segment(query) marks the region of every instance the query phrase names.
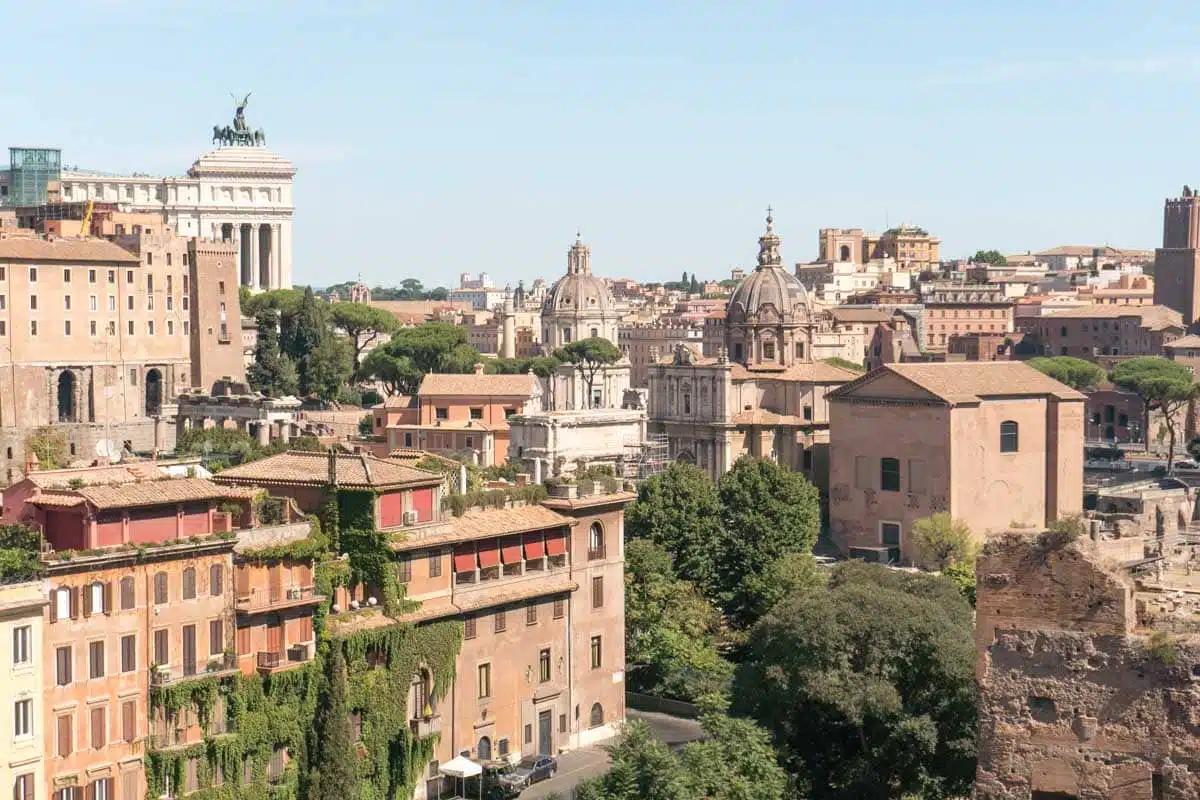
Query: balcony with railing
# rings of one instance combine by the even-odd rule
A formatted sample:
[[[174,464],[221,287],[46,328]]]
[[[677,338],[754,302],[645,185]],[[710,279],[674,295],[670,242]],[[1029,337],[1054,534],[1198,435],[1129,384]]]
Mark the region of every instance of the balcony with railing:
[[[237,659],[233,653],[223,653],[203,659],[192,659],[176,665],[156,664],[150,667],[150,686],[166,686],[192,679],[212,677],[224,677],[237,673]]]
[[[410,720],[410,731],[413,738],[417,738],[429,736],[435,734],[440,734],[441,730],[441,716],[438,712],[428,717],[423,717]]]
[[[314,646],[312,642],[293,645],[282,651],[258,651],[256,659],[256,669],[264,676],[297,668],[311,661],[313,657]]]
[[[240,613],[258,613],[285,609],[292,607],[318,604],[324,600],[324,596],[316,594],[314,586],[296,584],[288,586],[254,586],[247,588],[239,588],[235,601],[235,608]]]

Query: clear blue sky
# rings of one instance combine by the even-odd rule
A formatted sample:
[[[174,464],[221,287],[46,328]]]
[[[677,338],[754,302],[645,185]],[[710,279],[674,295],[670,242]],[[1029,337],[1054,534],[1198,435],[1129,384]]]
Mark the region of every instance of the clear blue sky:
[[[772,203],[788,262],[814,258],[818,227],[918,223],[942,236],[949,257],[992,246],[1009,252],[1077,242],[1153,248],[1160,238],[1162,197],[1200,179],[1193,157],[1200,132],[1200,8],[1193,2],[934,2],[652,2],[393,2],[365,0],[244,0],[240,3],[121,0],[81,0],[10,18],[4,145],[61,145],[66,162],[96,169],[181,174],[209,144],[212,126],[232,116],[229,92],[253,92],[246,118],[267,131],[270,146],[297,163],[295,279],[322,285],[362,275],[372,285],[417,276],[428,285],[453,283],[460,271],[488,271],[500,282],[561,274],[577,226],[593,249],[593,267],[600,274],[669,281],[685,271],[723,278],[732,264],[752,264],[765,206]]]

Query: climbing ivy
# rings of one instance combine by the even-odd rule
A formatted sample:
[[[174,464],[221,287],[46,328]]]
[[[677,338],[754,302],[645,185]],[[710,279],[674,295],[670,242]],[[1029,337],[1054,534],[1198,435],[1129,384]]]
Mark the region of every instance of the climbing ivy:
[[[375,493],[367,491],[355,491],[339,490],[337,508],[339,530],[366,530],[375,528]]]
[[[387,534],[374,530],[374,495],[366,492],[332,492],[309,540],[278,548],[263,548],[247,555],[252,558],[313,558],[315,592],[327,598],[314,612],[314,632],[320,644],[312,662],[296,669],[267,676],[204,676],[151,690],[151,707],[174,715],[190,705],[207,731],[218,698],[224,697],[227,733],[207,735],[202,742],[180,749],[156,749],[148,741],[146,766],[149,800],[163,796],[168,783],[176,791],[186,783],[188,759],[197,758],[198,789],[188,794],[189,800],[320,800],[308,794],[309,760],[318,698],[323,680],[345,680],[346,706],[362,715],[361,740],[355,744],[362,800],[387,800],[410,797],[440,738],[437,734],[417,738],[409,726],[408,696],[414,677],[427,670],[434,699],[443,699],[452,683],[463,634],[461,622],[447,621],[418,626],[398,622],[370,630],[344,633],[325,623],[335,588],[359,581],[380,589],[383,595],[383,611],[393,618],[420,605],[405,599]],[[325,663],[334,647],[340,648],[347,667],[343,676],[326,676]],[[277,748],[286,748],[290,758],[281,775],[268,779],[268,767]]]

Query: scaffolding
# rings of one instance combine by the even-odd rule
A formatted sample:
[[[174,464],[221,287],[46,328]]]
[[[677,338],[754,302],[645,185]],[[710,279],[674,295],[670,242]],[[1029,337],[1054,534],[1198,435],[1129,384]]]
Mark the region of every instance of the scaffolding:
[[[40,205],[47,203],[47,188],[49,183],[61,180],[61,150],[57,148],[30,148],[10,147],[9,193],[6,199],[7,205],[24,206]]]
[[[630,480],[643,480],[663,472],[670,463],[669,442],[665,433],[648,433],[643,441],[625,445],[623,460],[623,478]]]

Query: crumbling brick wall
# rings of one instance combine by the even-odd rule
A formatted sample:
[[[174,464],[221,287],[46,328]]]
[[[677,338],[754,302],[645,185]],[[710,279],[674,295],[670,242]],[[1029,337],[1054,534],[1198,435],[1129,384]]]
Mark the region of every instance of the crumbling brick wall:
[[[1200,798],[1200,639],[1138,629],[1133,584],[1121,570],[1100,560],[1087,541],[1073,542],[1064,536],[1023,537],[1014,535],[991,540],[978,558],[977,664],[980,681],[981,719],[976,794],[977,800],[1033,800],[1038,797],[1090,800],[1179,800]]]

